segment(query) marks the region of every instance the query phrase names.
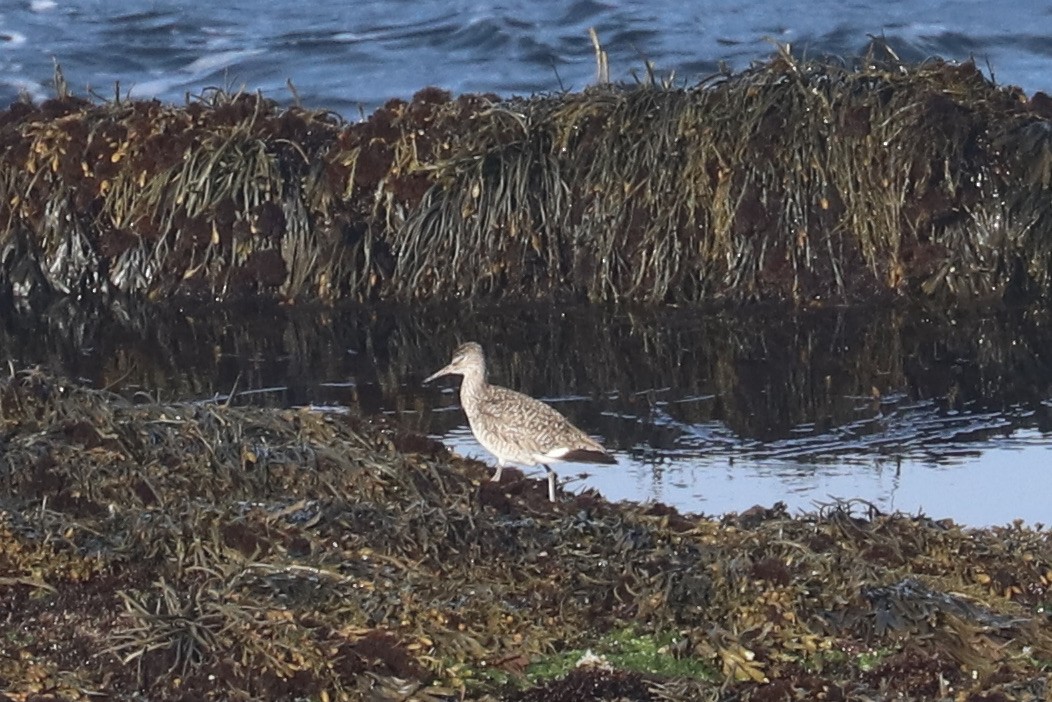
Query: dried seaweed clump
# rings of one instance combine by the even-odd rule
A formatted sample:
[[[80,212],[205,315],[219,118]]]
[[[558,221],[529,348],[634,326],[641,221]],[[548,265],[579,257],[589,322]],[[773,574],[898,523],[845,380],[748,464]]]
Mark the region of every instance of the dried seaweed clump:
[[[0,482],[5,496],[0,521],[0,673],[8,696],[88,699],[104,693],[115,699],[344,699],[581,698],[677,700],[874,699],[1040,699],[1052,646],[1047,620],[1052,552],[1046,533],[1018,526],[981,531],[839,503],[796,518],[777,506],[715,520],[679,514],[659,505],[611,504],[591,493],[548,504],[543,483],[510,471],[499,486],[488,481],[484,465],[450,457],[442,448],[354,417],[209,404],[163,404],[120,397],[38,372],[23,372],[0,381]],[[653,655],[702,673],[686,675],[600,666],[530,683],[531,670],[571,653],[600,648],[612,631],[669,640]]]

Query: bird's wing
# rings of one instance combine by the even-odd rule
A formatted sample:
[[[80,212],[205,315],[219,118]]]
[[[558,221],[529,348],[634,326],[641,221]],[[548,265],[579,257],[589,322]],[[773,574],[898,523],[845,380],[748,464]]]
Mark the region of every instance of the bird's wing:
[[[521,393],[498,386],[491,386],[491,392],[486,402],[482,403],[481,414],[486,415],[486,421],[493,432],[499,434],[503,440],[521,447],[534,455],[556,460],[575,449],[582,449],[604,452],[603,448],[554,409],[542,402]]]

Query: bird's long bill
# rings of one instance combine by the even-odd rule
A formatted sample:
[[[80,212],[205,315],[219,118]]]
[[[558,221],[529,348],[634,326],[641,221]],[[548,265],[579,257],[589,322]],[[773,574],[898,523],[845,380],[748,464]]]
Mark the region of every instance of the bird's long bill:
[[[437,378],[449,373],[452,364],[449,364],[431,375],[423,380],[423,384],[427,384]]]

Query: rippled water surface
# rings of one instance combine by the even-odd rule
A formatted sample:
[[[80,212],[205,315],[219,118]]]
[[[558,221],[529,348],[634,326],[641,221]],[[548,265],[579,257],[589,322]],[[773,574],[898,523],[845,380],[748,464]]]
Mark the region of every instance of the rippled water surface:
[[[594,487],[612,499],[659,500],[689,511],[716,514],[782,501],[799,510],[838,498],[867,500],[882,510],[919,511],[976,525],[1052,521],[1052,316],[1048,311],[1019,309],[943,314],[901,309],[836,309],[798,313],[766,308],[737,312],[661,309],[513,307],[403,309],[386,307],[319,310],[233,308],[134,311],[86,317],[63,303],[33,315],[6,315],[0,328],[0,360],[15,367],[38,363],[125,393],[142,391],[169,401],[221,401],[236,385],[238,402],[384,414],[409,427],[438,437],[461,453],[492,461],[471,437],[451,379],[425,388],[420,380],[447,362],[456,343],[474,338],[489,351],[491,379],[550,402],[617,453],[618,466],[556,465],[569,490]]]
[[[891,0],[864,3],[743,0],[690,3],[661,0],[601,1],[467,2],[427,0],[370,0],[305,4],[294,0],[223,1],[199,3],[152,0],[24,0],[0,4],[0,98],[10,99],[22,89],[37,97],[49,95],[54,61],[59,61],[72,88],[80,94],[90,87],[108,98],[119,80],[125,93],[177,102],[210,86],[259,90],[285,103],[293,98],[285,82],[291,79],[305,104],[355,117],[361,104],[368,111],[392,96],[405,98],[427,84],[458,91],[493,91],[503,96],[584,87],[594,80],[594,57],[587,30],[595,26],[610,57],[613,78],[629,80],[649,59],[663,75],[672,71],[689,82],[712,73],[724,62],[737,69],[771,54],[772,42],[789,43],[808,54],[857,55],[872,36],[885,36],[905,60],[920,60],[933,55],[991,65],[998,82],[1017,84],[1029,91],[1052,90],[1048,59],[1052,56],[1052,7],[1032,0],[1009,3]]]

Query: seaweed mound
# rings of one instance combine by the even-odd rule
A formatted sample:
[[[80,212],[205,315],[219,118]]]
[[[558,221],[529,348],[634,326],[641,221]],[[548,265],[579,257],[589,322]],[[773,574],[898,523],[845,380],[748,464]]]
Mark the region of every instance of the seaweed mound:
[[[785,52],[738,75],[718,75],[683,89],[651,82],[635,86],[598,85],[583,92],[505,100],[487,94],[458,97],[427,87],[408,102],[393,100],[356,125],[319,110],[280,107],[258,95],[213,93],[181,107],[118,99],[99,105],[61,93],[40,107],[18,102],[0,115],[0,290],[11,296],[50,295],[166,297],[174,294],[214,299],[262,296],[283,300],[449,299],[470,296],[534,299],[673,302],[783,300],[804,304],[898,296],[944,299],[1050,297],[1050,183],[1052,179],[1052,99],[996,86],[972,65],[936,61],[913,67],[875,54],[855,65],[797,59]]]
[[[1052,639],[1047,620],[1052,553],[1047,533],[1020,527],[973,531],[921,517],[884,515],[848,504],[831,505],[813,514],[790,518],[778,505],[716,520],[678,514],[659,505],[611,504],[590,493],[547,504],[544,485],[510,470],[500,485],[487,481],[485,466],[453,457],[433,442],[350,416],[205,404],[160,404],[146,397],[125,398],[30,370],[0,381],[0,593],[0,680],[8,698],[89,699],[102,692],[116,699],[383,699],[540,698],[781,700],[801,698],[1038,699],[1044,694]],[[635,639],[661,640],[641,670],[610,663],[616,654],[605,643],[628,630]],[[570,673],[538,678],[537,666],[585,648],[599,652]]]

